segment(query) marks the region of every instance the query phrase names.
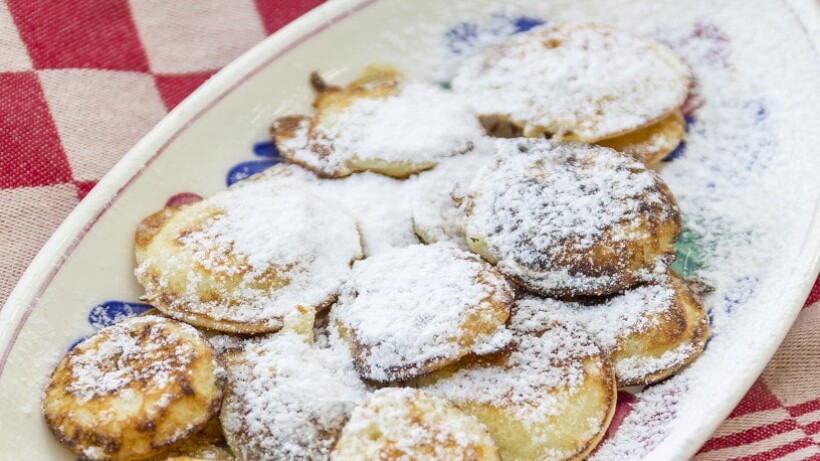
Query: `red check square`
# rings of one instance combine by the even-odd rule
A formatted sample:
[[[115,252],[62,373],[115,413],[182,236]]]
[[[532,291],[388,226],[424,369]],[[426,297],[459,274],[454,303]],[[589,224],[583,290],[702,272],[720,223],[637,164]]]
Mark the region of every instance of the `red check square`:
[[[77,196],[78,200],[82,200],[93,188],[97,183],[97,181],[75,181],[74,185],[75,185],[77,192]]]
[[[37,76],[32,71],[23,73],[0,73],[0,143],[0,189],[50,185],[71,181],[71,170],[52,119]]]
[[[215,73],[213,72],[204,72],[200,73],[171,75],[156,75],[156,84],[166,108],[170,111],[172,109],[181,102],[191,93]]]
[[[758,379],[732,412],[728,418],[737,417],[754,412],[775,409],[784,407],[778,399],[761,379]]]
[[[118,70],[148,71],[148,62],[132,20],[127,0],[58,0],[8,0],[9,7],[36,69],[78,68],[90,68]]]
[[[256,0],[256,5],[258,10],[262,17],[266,32],[270,34],[283,27],[306,12],[323,3],[325,0],[308,0],[295,2],[291,0]]]

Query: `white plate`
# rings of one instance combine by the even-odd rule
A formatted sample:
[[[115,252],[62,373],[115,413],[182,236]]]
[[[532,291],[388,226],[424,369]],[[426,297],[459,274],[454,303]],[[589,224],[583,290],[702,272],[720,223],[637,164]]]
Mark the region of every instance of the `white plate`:
[[[689,60],[699,80],[703,106],[695,112],[684,154],[660,169],[679,199],[689,233],[683,248],[688,266],[717,288],[707,301],[713,321],[713,335],[704,355],[681,375],[641,393],[624,423],[598,454],[597,459],[685,459],[692,455],[741,398],[776,349],[797,314],[819,267],[820,221],[816,208],[820,180],[818,115],[820,79],[820,12],[810,0],[701,2],[609,1],[502,2],[470,1],[334,0],[297,20],[225,68],[164,119],[93,190],[42,249],[0,314],[0,459],[74,459],[51,438],[40,416],[40,393],[49,372],[66,348],[107,319],[88,316],[93,307],[110,300],[135,301],[141,292],[133,277],[132,235],[138,220],[162,206],[168,197],[183,190],[205,195],[224,189],[226,173],[239,162],[253,161],[252,146],[266,140],[268,125],[277,115],[307,110],[311,95],[305,78],[315,68],[337,83],[351,79],[368,62],[392,62],[414,77],[444,80],[457,61],[493,37],[529,27],[537,20],[593,20],[608,22],[667,41]]]

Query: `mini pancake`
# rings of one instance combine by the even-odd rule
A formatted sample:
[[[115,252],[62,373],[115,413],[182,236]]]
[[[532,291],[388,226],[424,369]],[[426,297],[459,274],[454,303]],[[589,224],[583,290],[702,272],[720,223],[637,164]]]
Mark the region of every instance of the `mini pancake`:
[[[602,438],[614,413],[616,398],[615,381],[610,362],[579,325],[555,322],[540,334],[516,334],[511,351],[471,359],[420,378],[415,384],[421,389],[449,400],[466,412],[475,416],[487,427],[505,461],[580,460],[590,453]]]
[[[454,244],[464,250],[468,249],[464,235],[464,222],[466,218],[466,211],[464,205],[467,188],[483,165],[492,159],[492,149],[476,149],[478,150],[443,162],[430,172],[426,172],[417,178],[417,187],[411,203],[414,233],[425,243],[445,242]]]
[[[462,206],[464,202],[464,190],[460,183],[454,182],[448,186],[444,186],[440,189],[430,189],[424,190],[414,197],[412,204],[413,232],[425,243],[447,242],[455,245],[464,250],[468,250],[464,236],[463,224],[466,218],[466,212]]]
[[[321,179],[306,169],[294,164],[280,163],[233,186],[242,187],[259,182],[267,182],[286,188],[307,189],[321,199],[332,203],[340,209],[356,219],[361,236],[363,252],[366,257],[387,248],[418,243],[418,239],[414,233],[410,221],[409,201],[412,191],[421,178],[433,173],[439,169],[440,165],[433,170],[407,180],[400,180],[370,172],[366,172],[335,180]],[[447,159],[446,163],[472,155],[472,153]]]
[[[337,206],[319,199],[305,189],[280,185],[273,181],[258,181],[225,191],[188,206],[164,209],[142,220],[135,237],[138,281],[146,288],[144,299],[169,316],[205,328],[232,333],[256,333],[276,331],[281,328],[283,317],[300,305],[320,309],[332,303],[342,282],[349,274],[351,262],[361,257],[362,250],[356,221]]]
[[[227,450],[219,447],[220,444],[224,444],[225,440],[224,434],[217,414],[208,421],[203,428],[183,441],[183,442],[171,449],[158,455],[140,461],[165,461],[169,459],[173,459],[189,457],[216,460],[220,461],[234,459]]]
[[[233,461],[236,459],[227,452],[216,447],[211,451],[207,451],[200,454],[194,454],[194,457],[185,455],[166,458],[165,461]]]
[[[290,327],[276,334],[259,339],[247,345],[242,352],[232,354],[225,359],[229,380],[220,417],[228,443],[235,455],[242,461],[308,459],[326,459],[352,410],[364,400],[366,390],[352,366],[352,361],[346,347],[318,348],[311,344],[308,337],[295,331],[303,329],[297,321],[292,330]]]
[[[228,450],[214,445],[204,446],[194,447],[186,451],[176,450],[173,455],[162,458],[157,458],[157,461],[236,461],[236,459]]]
[[[558,141],[593,142],[630,132],[659,120],[681,106],[686,97],[692,77],[687,65],[668,47],[648,38],[637,36],[608,25],[592,23],[551,23],[517,34],[465,61],[452,81],[453,89],[466,97],[484,119],[485,126],[492,127],[495,123],[507,121],[521,130],[524,136],[546,136]]]
[[[637,159],[648,165],[654,164],[666,157],[679,145],[685,133],[686,122],[681,110],[676,110],[656,122],[631,132],[619,136],[598,141],[596,144],[630,154]]]
[[[330,457],[331,461],[378,461],[389,460],[420,461],[424,460],[455,461],[500,461],[497,447],[484,426],[474,417],[463,412],[450,402],[418,390],[403,388],[387,388],[376,391],[361,405],[354,410]]]
[[[127,461],[146,458],[173,447],[200,430],[219,409],[225,376],[212,348],[197,330],[188,325],[159,316],[141,316],[127,319],[97,332],[69,351],[56,368],[45,391],[43,402],[43,412],[49,429],[61,443],[83,459]]]
[[[201,330],[219,357],[240,351],[244,348],[248,341],[252,340],[255,336],[249,336],[228,334],[212,331],[214,330]]]
[[[442,159],[470,151],[483,135],[483,131],[474,113],[458,96],[433,84],[404,81],[397,72],[379,68],[371,69],[364,77],[351,83],[344,88],[328,87],[322,82],[317,85],[320,91],[314,103],[316,114],[312,116],[287,116],[276,121],[271,128],[272,135],[282,156],[289,161],[301,165],[323,177],[334,178],[344,177],[358,171],[371,171],[398,178],[432,168]]]
[[[692,361],[702,352],[708,333],[708,319],[703,305],[678,276],[670,273],[659,277],[656,281],[629,289],[623,293],[593,304],[545,298],[528,297],[515,302],[516,322],[511,328],[530,333],[539,331],[545,325],[550,325],[556,318],[574,321],[585,327],[590,335],[603,350],[609,354],[619,386],[646,385],[660,380],[674,373]]]
[[[337,304],[331,309],[330,320],[351,349],[357,371],[365,379],[380,382],[392,382],[406,380],[446,366],[470,354],[485,354],[499,350],[509,342],[510,332],[504,327],[514,295],[508,283],[495,269],[475,255],[446,244],[416,245],[385,251],[355,264],[351,279],[343,286]]]
[[[528,290],[546,296],[583,296],[611,294],[660,272],[674,257],[673,243],[680,230],[678,207],[672,194],[657,174],[626,154],[602,147],[572,143],[555,143],[542,139],[497,139],[496,143],[497,157],[471,183],[467,209],[466,236],[470,249],[496,265],[500,271]]]
[[[143,461],[234,461],[235,459],[227,450],[216,445],[216,441],[210,439],[209,434],[202,434],[198,433],[184,442],[179,446],[159,456],[149,458]],[[212,421],[215,421],[220,431],[221,442],[224,442],[218,418],[213,418]]]

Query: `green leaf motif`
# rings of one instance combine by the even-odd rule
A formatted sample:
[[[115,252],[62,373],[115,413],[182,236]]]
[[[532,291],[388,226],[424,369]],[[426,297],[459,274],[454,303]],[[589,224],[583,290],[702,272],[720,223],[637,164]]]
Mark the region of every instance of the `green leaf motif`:
[[[674,245],[676,252],[676,259],[670,267],[674,271],[681,276],[685,278],[691,277],[698,270],[703,267],[703,263],[700,245],[700,237],[689,229],[684,227]]]

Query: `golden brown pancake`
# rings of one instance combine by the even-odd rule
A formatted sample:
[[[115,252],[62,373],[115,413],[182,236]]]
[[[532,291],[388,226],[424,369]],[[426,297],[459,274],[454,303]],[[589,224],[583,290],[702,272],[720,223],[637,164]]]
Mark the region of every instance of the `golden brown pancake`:
[[[166,208],[143,220],[135,235],[137,278],[146,290],[145,299],[169,316],[205,328],[231,333],[260,333],[281,329],[283,317],[299,306],[309,306],[319,310],[333,302],[339,286],[347,277],[352,261],[361,257],[362,249],[356,221],[337,206],[319,199],[307,190],[274,181],[256,181],[229,190],[184,207]]]
[[[521,331],[536,332],[556,319],[574,321],[584,326],[595,341],[610,356],[619,386],[646,385],[660,380],[674,373],[692,361],[702,352],[708,333],[708,318],[701,302],[689,289],[679,276],[669,273],[657,277],[655,281],[634,287],[609,298],[584,302],[573,302],[547,298],[527,297],[516,302],[516,324],[510,326]]]
[[[483,131],[473,111],[457,96],[433,84],[407,81],[394,69],[382,67],[371,67],[365,70],[365,75],[344,87],[330,87],[314,76],[314,85],[319,91],[314,104],[317,112],[311,116],[288,116],[280,118],[272,125],[271,133],[282,156],[289,161],[300,165],[323,177],[338,178],[360,171],[371,171],[398,178],[404,178],[415,173],[433,168],[441,159],[470,151],[483,135]]]
[[[235,455],[244,461],[291,459],[326,459],[351,412],[364,398],[365,388],[352,366],[352,361],[345,348],[320,348],[310,343],[310,338],[298,332],[301,322],[295,322],[294,326],[251,343],[240,353],[231,354],[224,362],[230,376],[220,417],[228,443]]]
[[[552,22],[488,47],[461,65],[452,81],[453,89],[467,98],[484,120],[490,132],[499,131],[495,124],[508,122],[525,136],[546,136],[558,141],[593,142],[627,133],[657,121],[681,106],[687,95],[692,75],[685,63],[668,47],[648,38],[637,36],[609,25],[593,23],[569,23]],[[502,135],[516,135],[515,130],[502,130]]]
[[[485,354],[499,350],[509,342],[510,334],[504,325],[514,296],[509,284],[493,267],[475,255],[446,244],[428,245],[415,245],[383,252],[357,263],[354,267],[352,277],[343,287],[337,304],[331,308],[330,320],[350,346],[358,372],[365,379],[381,382],[393,382],[409,379],[443,367],[471,354]]]
[[[616,395],[615,379],[608,359],[579,325],[556,323],[542,333],[516,335],[515,343],[510,351],[487,356],[471,358],[417,380],[419,388],[450,400],[466,412],[475,416],[488,428],[505,461],[579,460],[587,456],[602,438],[614,412]]]
[[[680,143],[685,133],[686,122],[681,110],[674,110],[672,113],[651,124],[622,135],[597,141],[596,144],[630,154],[637,159],[648,165],[655,164],[669,155]]]
[[[627,155],[608,148],[574,143],[555,143],[542,139],[496,139],[497,158],[478,175],[471,185],[467,209],[466,236],[470,249],[496,265],[500,271],[528,290],[546,296],[583,296],[612,294],[662,271],[674,258],[673,243],[680,230],[678,207],[675,198],[658,175]]]
[[[393,460],[416,461],[501,461],[498,450],[486,428],[474,417],[463,412],[450,402],[422,391],[405,388],[387,388],[376,391],[361,405],[354,410],[329,459],[335,461],[376,461]]]
[[[67,353],[54,371],[44,395],[43,411],[48,427],[60,442],[83,459],[127,461],[146,458],[173,447],[201,429],[219,409],[225,374],[208,342],[191,326],[162,317],[140,316],[121,321],[90,336]]]

